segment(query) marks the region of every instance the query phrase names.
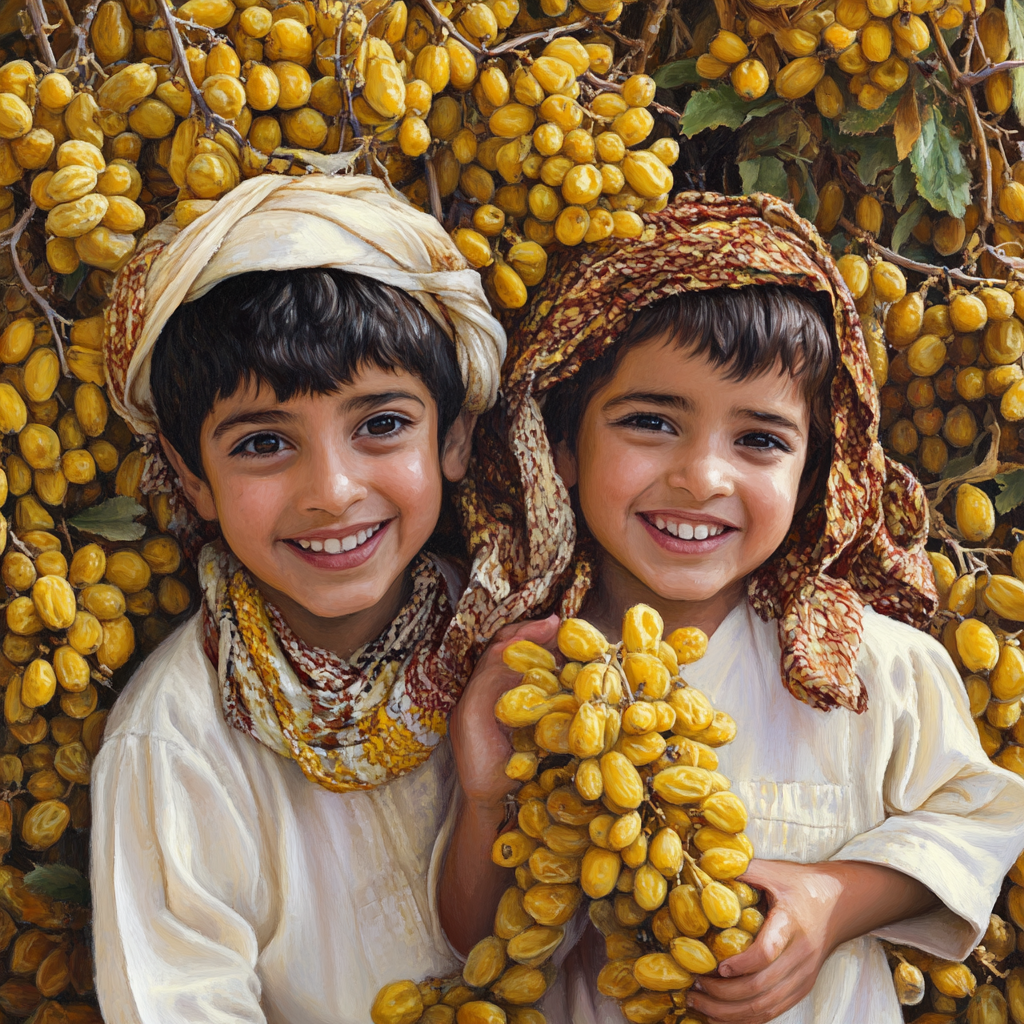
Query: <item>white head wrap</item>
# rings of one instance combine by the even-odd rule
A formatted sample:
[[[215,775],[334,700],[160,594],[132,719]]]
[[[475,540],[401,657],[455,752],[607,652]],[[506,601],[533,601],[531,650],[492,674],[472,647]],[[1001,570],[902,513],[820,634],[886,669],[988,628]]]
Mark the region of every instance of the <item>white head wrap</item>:
[[[341,269],[405,291],[418,301],[454,342],[461,374],[467,389],[464,408],[479,414],[495,402],[506,345],[505,331],[490,312],[478,272],[472,270],[438,222],[388,191],[382,182],[370,176],[328,176],[319,174],[300,177],[261,175],[243,182],[183,230],[167,220],[148,234],[131,260],[119,273],[107,319],[105,350],[112,405],[137,433],[154,433],[157,427],[150,382],[151,353],[163,327],[179,305],[198,298],[225,279],[248,272],[319,267]]]

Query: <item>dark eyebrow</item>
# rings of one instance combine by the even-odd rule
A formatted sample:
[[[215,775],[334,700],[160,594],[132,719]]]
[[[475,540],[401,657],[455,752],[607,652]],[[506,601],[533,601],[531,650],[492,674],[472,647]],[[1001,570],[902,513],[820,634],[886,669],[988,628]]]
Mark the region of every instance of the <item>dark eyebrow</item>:
[[[747,416],[765,423],[789,429],[800,435],[803,435],[799,426],[789,419],[778,414],[750,409],[739,409],[734,411],[741,416]]]
[[[613,398],[604,408],[609,409],[618,405],[632,403],[664,406],[686,410],[692,408],[691,403],[683,396],[665,393],[651,392],[632,392]]]
[[[243,410],[227,418],[219,423],[213,432],[212,439],[217,440],[233,427],[240,424],[263,425],[275,425],[294,420],[294,414],[281,409],[277,408],[260,411]]]
[[[408,400],[413,401],[425,408],[424,402],[417,396],[411,393],[403,391],[388,391],[390,392],[368,394],[356,396],[346,400],[344,404],[345,408],[354,411],[359,411],[372,408],[398,400]]]

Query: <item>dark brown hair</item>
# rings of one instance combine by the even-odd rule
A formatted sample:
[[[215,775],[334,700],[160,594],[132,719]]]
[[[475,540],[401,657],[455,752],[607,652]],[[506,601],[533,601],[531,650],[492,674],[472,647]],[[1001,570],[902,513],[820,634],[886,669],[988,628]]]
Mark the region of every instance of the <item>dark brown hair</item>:
[[[805,474],[819,465],[832,433],[831,384],[836,368],[837,348],[834,336],[831,299],[826,295],[792,287],[765,285],[686,292],[660,300],[637,313],[620,336],[601,356],[586,363],[573,377],[553,388],[544,398],[544,416],[551,443],[565,442],[574,451],[585,407],[594,393],[611,379],[625,353],[634,346],[662,335],[691,354],[702,355],[715,367],[725,367],[727,379],[740,381],[774,372],[779,365],[798,379],[810,408],[811,425]]]
[[[279,403],[301,394],[327,395],[352,379],[362,366],[404,370],[421,378],[437,405],[439,449],[463,404],[465,392],[453,344],[419,302],[404,292],[371,279],[335,269],[312,268],[286,271],[249,272],[223,281],[200,298],[179,307],[164,326],[154,350],[151,373],[153,395],[160,428],[193,473],[203,476],[200,448],[200,431],[215,402],[253,381],[272,388]]]

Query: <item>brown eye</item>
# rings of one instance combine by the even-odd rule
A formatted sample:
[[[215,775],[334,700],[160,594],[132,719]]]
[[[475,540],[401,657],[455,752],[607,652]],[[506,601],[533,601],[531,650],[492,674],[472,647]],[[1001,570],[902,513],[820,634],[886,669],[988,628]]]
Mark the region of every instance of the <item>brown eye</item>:
[[[402,423],[397,416],[391,415],[383,415],[374,418],[366,423],[365,428],[367,433],[374,436],[383,436],[395,432]]]
[[[284,444],[280,438],[272,434],[258,434],[246,439],[231,453],[237,455],[263,456],[276,454],[282,450]]]

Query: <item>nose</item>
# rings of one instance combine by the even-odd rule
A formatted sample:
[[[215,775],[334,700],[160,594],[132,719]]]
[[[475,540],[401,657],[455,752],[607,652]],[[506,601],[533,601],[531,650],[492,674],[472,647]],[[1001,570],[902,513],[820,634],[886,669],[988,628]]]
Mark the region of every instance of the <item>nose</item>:
[[[335,436],[320,436],[308,452],[303,484],[303,503],[308,510],[325,512],[334,517],[339,517],[355,504],[368,496],[368,489],[356,472],[356,460],[349,458],[341,439]]]
[[[686,491],[695,501],[705,502],[718,497],[731,496],[734,491],[734,466],[718,448],[712,439],[689,445],[682,451],[670,470],[668,482],[671,487]]]

